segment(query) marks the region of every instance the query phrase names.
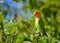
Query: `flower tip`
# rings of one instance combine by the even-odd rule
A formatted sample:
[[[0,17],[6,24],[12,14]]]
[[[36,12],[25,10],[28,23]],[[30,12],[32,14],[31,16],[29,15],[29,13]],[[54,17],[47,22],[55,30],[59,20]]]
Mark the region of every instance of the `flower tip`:
[[[34,17],[39,18],[40,18],[40,12],[36,11],[34,13]]]

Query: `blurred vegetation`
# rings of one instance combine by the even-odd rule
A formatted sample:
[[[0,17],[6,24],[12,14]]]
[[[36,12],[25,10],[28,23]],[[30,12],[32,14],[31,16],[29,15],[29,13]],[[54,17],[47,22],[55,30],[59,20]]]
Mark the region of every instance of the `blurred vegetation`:
[[[60,0],[29,0],[26,6],[25,4],[23,7],[26,12],[31,11],[32,13],[36,10],[38,10],[41,14],[42,12],[41,17],[41,18],[39,22],[40,24],[41,29],[44,30],[45,29],[48,34],[50,37],[51,38],[43,37],[45,36],[40,36],[39,39],[38,43],[55,43],[60,43]],[[37,41],[34,35],[35,29],[35,23],[33,15],[33,13],[29,20],[27,20],[23,17],[20,16],[16,14],[12,20],[11,18],[7,21],[9,22],[4,22],[5,18],[5,17],[7,13],[8,7],[7,9],[1,10],[0,11],[0,43],[37,43],[36,41]],[[12,0],[18,3],[20,0]],[[25,3],[26,3],[27,0],[22,0],[24,4]],[[3,7],[1,6],[0,6],[1,9]],[[21,19],[23,20],[20,20]]]

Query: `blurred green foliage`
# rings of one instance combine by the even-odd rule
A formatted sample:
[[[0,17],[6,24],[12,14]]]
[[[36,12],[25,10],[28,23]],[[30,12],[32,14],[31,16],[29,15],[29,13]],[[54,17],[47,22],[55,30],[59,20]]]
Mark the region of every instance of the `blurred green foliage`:
[[[42,28],[43,31],[45,29],[48,34],[48,36],[50,36],[50,38],[42,36],[39,37],[39,42],[38,43],[60,43],[60,0],[43,0],[41,1],[41,0],[29,0],[28,4],[27,5],[25,5],[25,7],[24,7],[25,11],[29,12],[28,11],[31,11],[33,13],[35,10],[38,10],[40,13],[43,13],[41,14],[41,18],[40,21],[39,21],[40,27]],[[8,20],[8,22],[4,22],[5,18],[3,17],[3,14],[7,14],[7,11],[8,9],[4,9],[4,11],[0,11],[0,30],[5,32],[4,33],[3,32],[1,33],[0,34],[4,36],[0,37],[0,38],[3,38],[1,39],[2,40],[1,43],[5,43],[6,42],[6,43],[37,43],[37,41],[34,35],[34,32],[35,32],[35,21],[34,21],[34,18],[32,13],[32,15],[28,21],[25,18],[23,19],[23,17],[22,18],[18,18],[22,16],[15,16],[15,18],[12,19],[11,18]],[[18,3],[20,0],[13,0],[13,1],[16,1]],[[26,2],[27,0],[22,0],[23,2]],[[2,8],[1,5],[0,8]],[[22,19],[22,21],[20,19]],[[31,37],[31,35],[33,36]],[[4,35],[4,34],[6,34]],[[2,30],[1,29],[2,29]],[[33,38],[32,37],[33,37]],[[31,38],[32,38],[32,39]],[[32,40],[33,39],[33,40]]]

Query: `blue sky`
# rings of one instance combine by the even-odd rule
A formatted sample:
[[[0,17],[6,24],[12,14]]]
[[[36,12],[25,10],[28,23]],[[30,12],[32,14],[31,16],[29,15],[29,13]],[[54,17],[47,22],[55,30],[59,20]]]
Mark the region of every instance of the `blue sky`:
[[[9,19],[11,14],[11,17],[13,17],[12,14],[12,10],[14,10],[14,14],[17,14],[15,13],[23,15],[25,14],[25,12],[23,8],[24,5],[22,1],[20,1],[17,3],[11,0],[4,0],[4,3],[1,5],[10,9],[8,11],[8,16],[7,14],[6,18]],[[31,11],[27,13],[26,12],[27,16],[26,18],[29,19],[32,13],[31,12]],[[11,6],[13,7],[11,8],[8,7],[10,7],[10,3],[12,2]]]

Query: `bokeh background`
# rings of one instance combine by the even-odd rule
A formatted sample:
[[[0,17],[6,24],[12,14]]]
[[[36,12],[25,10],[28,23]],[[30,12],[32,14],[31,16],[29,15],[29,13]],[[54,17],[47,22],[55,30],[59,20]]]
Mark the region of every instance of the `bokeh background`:
[[[60,0],[2,0],[5,2],[0,2],[0,43],[54,43],[60,43]],[[41,26],[41,29],[46,31],[48,35],[49,36],[51,37],[47,39],[47,37],[41,36],[39,37],[39,41],[37,42],[37,41],[34,35],[32,34],[34,34],[35,26],[35,22],[33,14],[34,10],[35,12],[36,10],[40,12],[41,13],[41,17],[39,18],[41,18],[39,22],[38,21],[40,28]]]

